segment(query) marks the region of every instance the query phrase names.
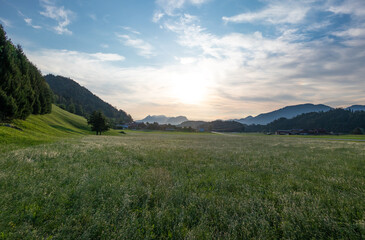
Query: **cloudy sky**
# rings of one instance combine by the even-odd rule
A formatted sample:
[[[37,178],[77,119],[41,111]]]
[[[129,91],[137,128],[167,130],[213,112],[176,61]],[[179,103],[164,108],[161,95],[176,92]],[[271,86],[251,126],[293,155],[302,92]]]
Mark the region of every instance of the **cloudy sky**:
[[[274,110],[289,105],[304,103],[326,104],[336,108],[356,104],[365,104],[365,0],[359,0],[132,0],[0,0],[0,22],[13,42],[22,46],[29,59],[39,67],[44,75],[50,73],[71,78],[111,104],[130,113],[136,120],[146,116],[163,114],[169,116],[185,115],[190,119],[210,120],[240,118]]]

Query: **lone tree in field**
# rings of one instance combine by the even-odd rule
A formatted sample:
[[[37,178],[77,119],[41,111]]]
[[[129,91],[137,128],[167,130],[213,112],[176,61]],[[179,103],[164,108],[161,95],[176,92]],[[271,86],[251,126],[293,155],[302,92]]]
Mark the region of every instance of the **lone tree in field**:
[[[91,125],[91,129],[92,131],[96,131],[96,135],[101,135],[102,132],[109,130],[109,126],[107,122],[107,120],[103,113],[100,111],[94,111],[90,116],[88,120],[88,124]]]

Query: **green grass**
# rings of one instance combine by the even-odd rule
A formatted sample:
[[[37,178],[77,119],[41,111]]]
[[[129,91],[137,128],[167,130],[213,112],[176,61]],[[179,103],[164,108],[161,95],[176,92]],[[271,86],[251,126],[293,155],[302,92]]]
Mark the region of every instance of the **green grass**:
[[[343,135],[271,135],[273,136],[282,137],[305,138],[316,138],[323,139],[340,140],[344,140],[342,139],[349,140],[365,140],[365,135],[358,135],[347,134]]]
[[[23,130],[23,131],[1,125],[0,126],[0,152],[7,151],[21,147],[26,147],[31,145],[35,145],[57,141],[64,138],[77,137],[93,134],[90,129],[85,118],[65,111],[54,105],[52,105],[52,113],[44,115],[32,115],[25,120],[16,120],[11,124]],[[112,130],[106,133],[108,135],[117,135],[117,131]]]
[[[291,138],[244,134],[239,135],[152,133],[127,131],[125,136],[99,136],[87,135],[0,153],[0,239],[195,239],[365,239],[365,142],[332,141],[325,139]]]

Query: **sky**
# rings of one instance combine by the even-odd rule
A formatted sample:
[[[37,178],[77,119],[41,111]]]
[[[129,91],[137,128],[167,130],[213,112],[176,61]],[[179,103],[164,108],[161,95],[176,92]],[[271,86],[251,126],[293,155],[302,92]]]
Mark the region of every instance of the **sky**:
[[[0,0],[0,21],[12,42],[21,45],[29,59],[45,74],[53,74],[71,78],[117,108],[125,111],[138,121],[148,115],[185,116],[192,120],[236,119],[271,111],[290,105],[306,103],[325,104],[334,107],[344,107],[355,104],[365,104],[365,0],[359,0],[103,0]]]

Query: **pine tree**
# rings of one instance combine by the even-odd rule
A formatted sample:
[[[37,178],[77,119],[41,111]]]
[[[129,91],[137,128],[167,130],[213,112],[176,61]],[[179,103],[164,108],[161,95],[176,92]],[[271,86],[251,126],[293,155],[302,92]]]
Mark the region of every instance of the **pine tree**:
[[[17,107],[15,103],[15,101],[11,96],[7,96],[4,91],[3,92],[0,88],[0,108],[1,106],[0,113],[0,121],[7,121],[12,120],[15,116],[16,111],[17,113]]]
[[[96,131],[96,135],[101,135],[102,132],[109,130],[109,126],[107,122],[107,120],[103,113],[100,111],[94,111],[90,116],[88,120],[88,124],[91,125],[91,129],[92,131]]]
[[[45,114],[51,112],[53,94],[45,80],[38,69],[29,61],[20,46],[15,47],[10,40],[7,39],[6,34],[2,26],[0,24],[0,105],[0,112],[1,120],[9,120],[17,118],[22,119],[26,119],[31,113],[36,114]]]

